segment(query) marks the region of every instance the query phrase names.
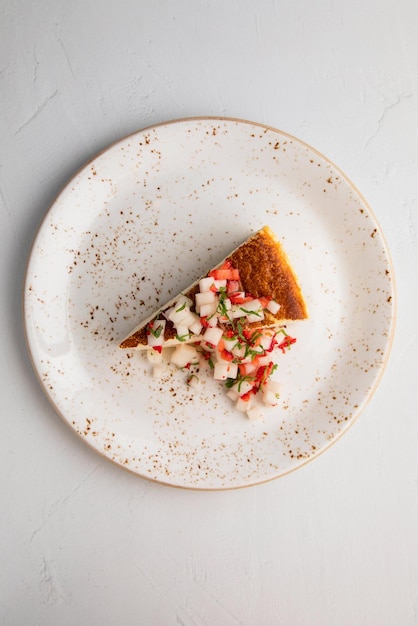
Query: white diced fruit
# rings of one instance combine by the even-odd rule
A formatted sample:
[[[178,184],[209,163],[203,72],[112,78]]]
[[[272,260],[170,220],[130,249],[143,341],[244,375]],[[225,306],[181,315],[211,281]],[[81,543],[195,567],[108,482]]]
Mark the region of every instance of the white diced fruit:
[[[181,307],[173,307],[172,311],[169,313],[168,318],[173,324],[177,326],[178,325],[183,323],[183,322],[187,317],[187,316],[189,309],[188,310],[186,306],[183,310]]]
[[[222,337],[223,333],[222,329],[218,327],[208,327],[205,331],[202,337],[203,340],[216,347]]]
[[[251,362],[245,362],[241,361],[241,373],[245,376],[247,376],[252,374],[256,371],[257,367],[258,366]]]
[[[190,308],[193,303],[191,299],[184,295],[180,295],[176,302],[166,314],[169,320],[175,324],[182,323],[184,319],[186,319],[190,311]]]
[[[264,311],[261,309],[251,314],[247,315],[247,319],[249,323],[259,322],[260,321],[264,319],[265,315],[264,316]]]
[[[204,304],[199,307],[199,315],[202,317],[208,317],[215,314],[217,309],[217,301],[214,302],[205,304]]]
[[[231,388],[230,388],[226,395],[234,402],[238,401],[239,395],[235,387],[235,386]]]
[[[163,311],[163,314],[168,320],[171,313],[174,312],[175,308],[173,307],[169,307],[169,308]]]
[[[217,295],[212,291],[207,291],[200,293],[196,293],[195,298],[196,305],[196,309],[200,308],[201,305],[217,302]]]
[[[193,387],[197,387],[199,384],[199,378],[194,374],[192,374],[188,377],[187,382],[188,386]]]
[[[193,305],[193,301],[187,296],[181,293],[177,300],[175,307],[177,309],[185,305],[185,308],[189,308]]]
[[[252,400],[252,396],[250,396],[248,400],[244,400],[240,397],[237,401],[235,407],[236,405],[236,409],[242,412],[249,412],[247,411],[251,408]]]
[[[162,352],[156,350],[152,348],[153,349],[147,350],[147,361],[154,365],[161,364],[163,360],[163,357]]]
[[[242,317],[245,317],[247,314],[241,307],[237,305],[233,305],[231,308],[230,313],[229,315],[234,319]]]
[[[242,298],[240,299],[244,300],[246,296],[246,293],[242,291],[236,291],[238,292],[234,292],[234,298]]]
[[[188,326],[182,323],[176,325],[176,330],[177,336],[181,338],[180,341],[182,340],[184,341],[188,339],[189,337],[189,330]]]
[[[246,351],[246,346],[243,344],[236,341],[234,346],[232,347],[231,351],[233,355],[240,358],[244,358]]]
[[[241,396],[247,393],[252,390],[253,386],[250,381],[242,380],[241,380],[232,387],[237,390],[239,396]]]
[[[171,357],[171,362],[178,367],[182,368],[191,363],[199,363],[199,354],[194,346],[187,344],[183,344],[176,347]]]
[[[281,307],[282,306],[275,301],[274,299],[270,300],[267,306],[267,309],[274,315],[276,315]]]
[[[218,324],[218,316],[216,315],[211,315],[208,319],[207,321],[210,327],[216,327]]]
[[[273,335],[271,332],[264,331],[261,337],[260,338],[260,344],[265,350],[269,350],[271,346]]]
[[[262,396],[262,397],[264,404],[271,406],[276,406],[278,402],[278,400],[277,395],[270,391],[263,391]]]
[[[156,364],[153,368],[153,376],[155,379],[159,379],[160,378],[166,373],[166,369],[165,365],[161,364],[157,365]]]
[[[268,365],[271,361],[271,356],[268,354],[266,354],[266,355],[258,357],[257,362],[258,367]]]
[[[195,319],[192,324],[189,325],[189,329],[193,334],[198,335],[200,334],[203,328],[202,324],[199,319],[197,315],[196,317],[196,321]]]
[[[205,277],[199,281],[199,289],[201,293],[205,292],[209,292],[214,284],[215,280],[213,277]]]
[[[260,321],[264,319],[264,311],[262,307],[261,302],[257,299],[255,299],[245,303],[242,308],[244,308],[246,312],[248,322],[250,323]]]
[[[238,364],[234,363],[223,360],[220,360],[215,363],[214,367],[213,376],[215,380],[225,380],[229,378],[235,379],[238,373]]]
[[[254,407],[250,407],[247,411],[247,416],[250,421],[257,421],[262,419],[263,415],[262,408],[258,406],[252,406]]]
[[[276,395],[276,394],[279,395],[281,390],[281,385],[279,382],[269,379],[263,386],[263,391],[267,391],[272,393]]]
[[[219,291],[226,288],[227,283],[226,279],[219,279],[214,281],[214,287]]]
[[[234,337],[228,338],[230,337],[223,337],[225,349],[231,352],[237,344],[237,339]]]
[[[189,309],[187,309],[183,318],[182,319],[181,324],[185,324],[188,328],[192,324],[193,324],[196,319],[198,319],[198,316]]]
[[[153,321],[152,331],[151,333],[151,329],[147,337],[147,342],[148,346],[153,347],[158,346],[162,346],[164,342],[164,335],[166,323],[166,320],[158,320]]]

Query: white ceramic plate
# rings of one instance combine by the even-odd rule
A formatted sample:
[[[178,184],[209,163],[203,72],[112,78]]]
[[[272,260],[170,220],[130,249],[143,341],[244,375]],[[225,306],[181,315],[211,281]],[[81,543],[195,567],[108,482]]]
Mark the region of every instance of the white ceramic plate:
[[[116,463],[144,477],[176,486],[205,489],[219,489],[248,486],[279,477],[316,457],[349,428],[376,388],[389,353],[394,323],[394,286],[390,259],[380,229],[366,202],[341,171],[315,150],[288,134],[255,123],[223,118],[199,118],[172,122],[137,132],[95,157],[69,182],[47,214],[33,246],[25,285],[25,316],[28,345],[38,377],[57,411],[88,444]],[[291,331],[299,340],[279,362],[277,377],[284,385],[279,407],[269,410],[262,422],[251,422],[235,409],[221,385],[205,378],[197,389],[187,388],[181,371],[171,371],[161,380],[153,380],[144,356],[118,350],[118,341],[143,318],[198,277],[264,224],[268,224],[281,240],[299,277],[311,318]]]

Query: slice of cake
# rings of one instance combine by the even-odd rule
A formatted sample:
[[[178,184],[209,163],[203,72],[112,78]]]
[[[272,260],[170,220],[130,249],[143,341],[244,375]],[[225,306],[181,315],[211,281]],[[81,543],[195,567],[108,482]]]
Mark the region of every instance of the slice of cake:
[[[118,346],[124,349],[154,349],[160,352],[162,348],[204,341],[215,346],[217,338],[238,328],[241,334],[245,331],[283,326],[290,322],[307,318],[307,308],[297,278],[281,245],[269,227],[265,226],[233,251],[213,269],[193,283],[190,287],[172,299],[151,316],[141,322]]]
[[[247,414],[250,420],[262,418],[262,406],[274,406],[278,403],[280,384],[270,378],[277,367],[274,353],[286,353],[296,341],[286,330],[287,323],[307,319],[307,308],[295,274],[280,243],[269,228],[265,226],[232,252],[219,264],[134,329],[120,344],[120,348],[146,350],[148,360],[154,367],[154,377],[164,373],[163,348],[171,348],[169,362],[187,373],[187,384],[194,386],[199,383],[200,370],[209,368],[215,380],[223,381],[228,390],[227,395],[234,402],[237,409]]]

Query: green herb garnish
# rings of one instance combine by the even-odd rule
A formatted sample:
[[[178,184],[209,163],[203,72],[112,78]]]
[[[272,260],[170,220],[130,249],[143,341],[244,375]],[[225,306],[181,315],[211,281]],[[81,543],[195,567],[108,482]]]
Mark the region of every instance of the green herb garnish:
[[[248,310],[241,306],[238,308],[248,315],[255,315],[261,317],[262,313],[258,311],[254,311]]]
[[[177,309],[176,308],[176,312],[179,312],[185,309],[186,307],[186,302],[184,302],[182,306]]]
[[[155,338],[159,338],[163,330],[163,326],[162,324],[158,326],[154,330],[153,326],[154,322],[152,322],[148,327],[148,328],[150,332]]]
[[[175,338],[179,341],[181,342],[185,342],[186,340],[190,338],[191,334],[189,333],[185,333],[187,334],[179,336],[181,335],[176,334]]]

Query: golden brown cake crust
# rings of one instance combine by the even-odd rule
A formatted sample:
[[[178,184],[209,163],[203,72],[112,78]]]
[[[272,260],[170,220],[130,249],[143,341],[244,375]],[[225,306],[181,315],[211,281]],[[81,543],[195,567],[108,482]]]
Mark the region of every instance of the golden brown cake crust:
[[[265,226],[248,239],[227,257],[232,263],[233,267],[239,270],[242,290],[254,297],[269,296],[281,304],[279,312],[275,315],[265,310],[265,317],[262,323],[247,324],[249,327],[270,326],[281,324],[291,321],[302,320],[308,317],[306,305],[296,276],[281,245],[269,227]],[[120,347],[127,349],[147,345],[147,325],[145,324],[121,342]],[[165,341],[175,338],[176,332],[172,323],[167,320],[164,336]],[[194,296],[199,290],[198,284],[194,284],[189,290],[183,293],[194,301]]]
[[[270,296],[282,306],[276,317],[290,321],[307,319],[307,309],[297,278],[281,245],[269,227],[265,226],[240,247],[230,256],[233,266],[239,269],[243,290],[255,297]]]

